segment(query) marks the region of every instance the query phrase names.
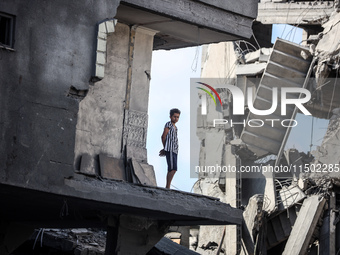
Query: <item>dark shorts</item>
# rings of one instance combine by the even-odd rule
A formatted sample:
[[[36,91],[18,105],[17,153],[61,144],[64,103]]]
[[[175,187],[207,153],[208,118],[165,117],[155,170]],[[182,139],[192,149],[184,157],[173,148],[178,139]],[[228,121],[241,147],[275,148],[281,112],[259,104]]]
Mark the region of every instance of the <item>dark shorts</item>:
[[[169,172],[173,170],[176,170],[177,172],[177,154],[173,152],[165,151],[166,155],[167,164],[168,166],[168,170]]]

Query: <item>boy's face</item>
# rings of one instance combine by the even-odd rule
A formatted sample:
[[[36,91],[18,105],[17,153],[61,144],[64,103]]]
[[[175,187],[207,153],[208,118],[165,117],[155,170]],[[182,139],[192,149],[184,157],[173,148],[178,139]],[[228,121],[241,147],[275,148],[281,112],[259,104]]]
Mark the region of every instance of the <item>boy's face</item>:
[[[177,123],[179,119],[180,115],[181,114],[175,113],[171,116],[170,117],[172,123]]]

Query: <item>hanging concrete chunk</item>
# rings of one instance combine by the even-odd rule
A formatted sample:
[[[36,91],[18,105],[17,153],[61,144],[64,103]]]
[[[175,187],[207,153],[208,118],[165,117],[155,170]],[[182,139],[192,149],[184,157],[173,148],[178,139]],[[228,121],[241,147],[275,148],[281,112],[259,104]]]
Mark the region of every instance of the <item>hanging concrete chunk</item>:
[[[279,205],[284,207],[278,209],[286,209],[305,198],[306,196],[302,190],[297,186],[293,185],[292,185],[288,187],[284,186],[280,191],[279,193],[281,204]]]
[[[263,208],[263,210],[267,211],[269,213],[275,211],[277,202],[276,197],[275,183],[274,182],[275,174],[271,172],[265,172],[264,175],[266,179],[266,184],[264,193],[264,197],[268,200]]]
[[[259,50],[252,52],[247,53],[245,56],[245,62],[248,63],[253,63],[259,60],[261,52],[260,49]]]
[[[306,254],[308,246],[314,231],[317,223],[323,210],[324,205],[326,200],[324,198],[320,198],[316,195],[314,195],[304,200],[304,201],[291,233],[291,234],[287,242],[284,250],[283,255]]]

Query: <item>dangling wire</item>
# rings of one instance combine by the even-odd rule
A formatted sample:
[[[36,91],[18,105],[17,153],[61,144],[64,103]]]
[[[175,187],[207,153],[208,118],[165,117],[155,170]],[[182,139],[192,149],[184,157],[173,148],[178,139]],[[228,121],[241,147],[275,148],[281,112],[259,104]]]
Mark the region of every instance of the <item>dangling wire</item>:
[[[256,43],[259,48],[260,50],[261,48],[255,36],[254,32],[252,32],[253,37]]]
[[[44,232],[44,228],[40,228],[38,233],[35,239],[33,246],[33,251],[35,248],[36,244],[40,234],[40,247],[42,247],[43,239]]]
[[[177,190],[181,191],[181,190],[172,184],[170,185],[175,188]]]

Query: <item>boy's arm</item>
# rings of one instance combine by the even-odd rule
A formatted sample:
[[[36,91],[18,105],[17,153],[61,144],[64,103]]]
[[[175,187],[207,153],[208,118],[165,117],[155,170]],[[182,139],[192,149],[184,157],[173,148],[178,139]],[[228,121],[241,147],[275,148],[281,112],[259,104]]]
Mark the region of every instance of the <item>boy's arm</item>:
[[[165,127],[162,135],[161,138],[163,146],[163,149],[165,147],[166,137],[169,131],[169,128],[167,127]]]

